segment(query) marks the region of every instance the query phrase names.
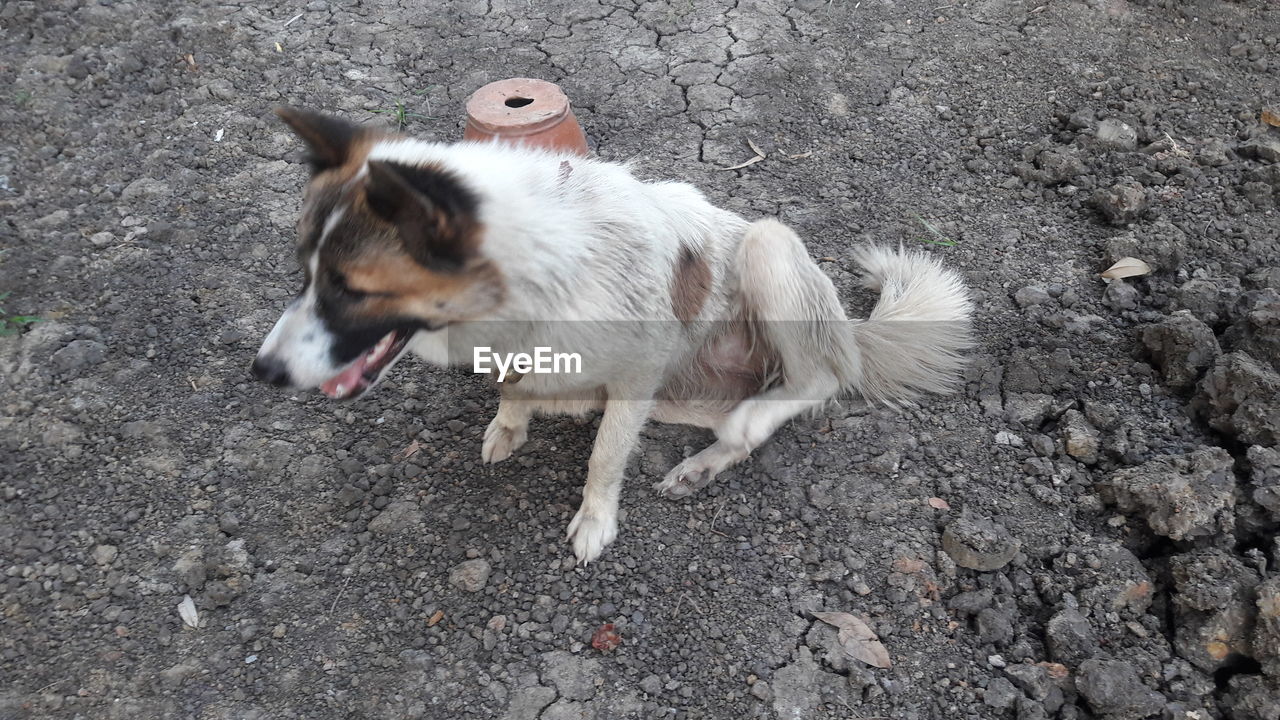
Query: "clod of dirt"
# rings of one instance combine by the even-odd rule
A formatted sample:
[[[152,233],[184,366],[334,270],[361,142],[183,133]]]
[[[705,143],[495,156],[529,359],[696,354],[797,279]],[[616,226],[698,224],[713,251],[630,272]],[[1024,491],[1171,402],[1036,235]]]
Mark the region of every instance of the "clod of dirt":
[[[1034,168],[1028,165],[1023,165],[1018,168],[1019,175],[1025,180],[1036,182],[1046,185],[1055,185],[1063,183],[1086,172],[1086,168],[1080,159],[1070,150],[1058,148],[1045,150],[1036,155]]]
[[[1257,612],[1253,642],[1254,657],[1261,665],[1264,672],[1273,678],[1280,680],[1280,575],[1274,575],[1258,587],[1256,603]]]
[[[1247,291],[1239,296],[1231,309],[1231,314],[1236,320],[1224,335],[1224,342],[1234,350],[1246,352],[1252,357],[1269,364],[1273,369],[1280,370],[1280,290],[1270,287]],[[1263,282],[1269,282],[1272,272],[1262,272],[1249,276]]]
[[[961,567],[982,571],[996,570],[1008,564],[1016,555],[1021,543],[1004,528],[991,520],[962,517],[951,522],[944,530],[942,537],[942,546],[945,552]]]
[[[1105,247],[1105,259],[1109,266],[1127,257],[1140,258],[1149,265],[1153,272],[1174,272],[1183,264],[1187,241],[1186,234],[1176,226],[1164,220],[1158,220],[1148,225],[1144,225],[1130,232],[1125,232],[1107,240]]]
[[[1050,657],[1054,660],[1070,667],[1076,667],[1097,653],[1099,648],[1097,635],[1088,620],[1074,608],[1067,608],[1056,613],[1048,622],[1046,628],[1046,638]]]
[[[1258,363],[1252,356],[1242,352],[1233,352],[1222,356],[1200,382],[1197,396],[1192,400],[1192,409],[1207,420],[1210,426],[1245,443],[1271,447],[1280,442],[1280,374]]]
[[[1075,681],[1077,689],[1097,713],[1108,720],[1140,720],[1158,712],[1164,707],[1166,697],[1142,684],[1135,667],[1131,663],[1115,660],[1091,659],[1082,664]]]
[[[1269,513],[1272,520],[1280,523],[1280,450],[1253,446],[1248,449],[1247,456],[1251,468],[1250,479],[1252,490],[1252,499]]]
[[[1270,163],[1280,163],[1280,137],[1273,133],[1268,133],[1254,138],[1240,146],[1240,154],[1247,157],[1254,157]]]
[[[1177,592],[1175,599],[1179,604],[1196,610],[1209,611],[1222,609],[1234,604],[1252,592],[1259,582],[1257,570],[1242,563],[1238,556],[1219,550],[1204,550],[1175,556],[1171,561],[1171,572]]]
[[[1065,450],[1067,454],[1083,463],[1090,465],[1095,464],[1098,460],[1099,434],[1096,428],[1086,419],[1085,415],[1076,410],[1068,410],[1063,417],[1061,426]]]
[[[1122,469],[1099,484],[1100,495],[1123,511],[1140,513],[1154,532],[1176,540],[1205,536],[1227,530],[1231,524],[1231,514],[1227,511],[1235,505],[1233,462],[1231,455],[1225,449],[1215,447],[1202,449],[1187,455],[1158,457],[1138,467]]]
[[[1175,646],[1181,655],[1197,667],[1208,672],[1218,670],[1242,656],[1249,656],[1253,652],[1250,632],[1256,612],[1254,593],[1260,579],[1256,570],[1243,564],[1236,556],[1219,550],[1208,550],[1177,556],[1171,560],[1172,575],[1177,592],[1174,596],[1175,606]]]
[[[1082,604],[1106,611],[1116,612],[1127,609],[1138,613],[1145,612],[1151,605],[1154,587],[1150,577],[1141,561],[1128,550],[1119,544],[1107,543],[1100,546],[1096,546],[1086,551],[1097,559],[1098,570],[1088,575],[1088,586],[1083,584],[1078,593]]]
[[[1280,716],[1280,693],[1276,692],[1275,686],[1266,679],[1257,675],[1237,674],[1229,682],[1229,689],[1224,698],[1224,706],[1232,709],[1231,720],[1271,720]]]
[[[467,592],[477,592],[484,588],[491,573],[490,564],[485,560],[480,558],[465,561],[454,567],[449,574],[449,581],[451,585]]]
[[[1231,665],[1241,657],[1248,657],[1253,654],[1252,639],[1249,632],[1257,609],[1250,602],[1232,605],[1222,610],[1210,613],[1199,612],[1180,607],[1175,614],[1175,631],[1174,646],[1178,653],[1197,667],[1207,672],[1212,672]]]
[[[1128,225],[1138,220],[1149,205],[1146,193],[1142,185],[1136,182],[1116,183],[1111,188],[1097,190],[1092,197],[1092,203],[1106,218],[1112,225]]]
[[[1136,148],[1137,140],[1137,132],[1135,128],[1119,120],[1113,119],[1107,119],[1100,122],[1095,131],[1095,136],[1098,144],[1104,148],[1123,151],[1132,151]]]
[[[1202,374],[1222,352],[1212,328],[1193,316],[1190,311],[1182,310],[1176,312],[1163,322],[1149,327],[1143,331],[1142,340],[1157,367],[1162,373],[1170,386],[1181,389],[1193,386]]]

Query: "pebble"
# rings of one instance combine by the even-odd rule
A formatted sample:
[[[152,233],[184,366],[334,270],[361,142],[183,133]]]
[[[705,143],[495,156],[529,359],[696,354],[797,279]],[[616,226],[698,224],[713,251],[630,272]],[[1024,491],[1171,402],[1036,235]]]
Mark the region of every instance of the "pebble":
[[[118,554],[118,549],[116,546],[107,544],[96,545],[92,552],[92,557],[95,562],[100,565],[109,565],[114,561]]]
[[[1137,140],[1137,131],[1131,126],[1121,121],[1114,119],[1107,119],[1100,122],[1095,131],[1095,136],[1099,144],[1109,149],[1124,151],[1132,151],[1136,148]]]
[[[945,552],[961,567],[982,571],[991,571],[1003,567],[1013,559],[1020,547],[1019,541],[1012,537],[1005,528],[988,519],[977,519],[969,517],[961,517],[951,522],[944,530],[942,537],[942,546]]]
[[[467,592],[477,592],[484,588],[491,574],[490,564],[485,559],[475,559],[463,562],[453,568],[449,574],[449,581],[451,585]]]

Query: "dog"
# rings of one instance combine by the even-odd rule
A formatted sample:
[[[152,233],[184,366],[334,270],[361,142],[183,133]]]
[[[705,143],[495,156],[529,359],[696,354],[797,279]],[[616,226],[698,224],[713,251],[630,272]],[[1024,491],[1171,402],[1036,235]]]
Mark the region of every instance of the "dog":
[[[580,507],[566,530],[579,564],[594,561],[616,537],[620,489],[627,460],[648,420],[711,428],[716,442],[676,465],[654,488],[671,499],[686,496],[744,458],[789,420],[855,392],[870,402],[895,404],[955,388],[970,341],[971,304],[962,279],[923,251],[867,247],[853,254],[879,298],[867,320],[847,320],[832,282],[809,256],[799,236],[776,219],[748,220],[712,205],[690,184],[639,181],[624,164],[496,143],[431,143],[381,132],[315,112],[286,108],[276,112],[309,148],[312,171],[298,225],[297,255],[306,277],[302,289],[271,330],[251,366],[256,378],[278,386],[318,389],[342,401],[366,394],[407,353],[439,366],[478,365],[480,348],[510,357],[543,347],[579,354],[579,372],[531,372],[527,361],[497,383],[501,401],[482,438],[482,462],[500,463],[523,446],[534,414],[603,412],[589,459]]]

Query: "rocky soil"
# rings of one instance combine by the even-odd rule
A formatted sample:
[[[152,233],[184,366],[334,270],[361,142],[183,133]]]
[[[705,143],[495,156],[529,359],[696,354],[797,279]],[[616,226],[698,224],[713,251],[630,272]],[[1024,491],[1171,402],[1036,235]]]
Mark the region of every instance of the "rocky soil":
[[[322,0],[295,3],[8,0],[0,3],[0,290],[6,312],[44,318],[0,339],[0,718],[895,718],[1276,720],[1280,713],[1280,107],[1280,6],[1266,0],[877,1],[585,2]],[[492,470],[479,464],[480,437],[497,401],[477,377],[404,363],[374,395],[348,406],[250,383],[246,370],[259,340],[301,281],[289,246],[304,172],[297,143],[269,113],[276,103],[308,105],[440,140],[459,137],[462,100],[487,81],[524,74],[562,83],[601,157],[631,161],[644,176],[689,180],[720,204],[752,217],[779,216],[799,230],[857,313],[870,306],[850,265],[851,247],[866,240],[925,245],[966,274],[980,306],[979,344],[962,393],[896,413],[851,403],[789,426],[746,463],[688,502],[661,501],[648,485],[707,438],[698,430],[652,426],[630,470],[623,533],[598,564],[576,569],[562,535],[576,502],[595,421],[539,420],[520,456]],[[855,661],[815,611],[846,612],[865,620],[893,661],[885,670]],[[1152,273],[1104,283],[1098,273],[1125,256],[1148,262]],[[612,651],[593,648],[592,635],[608,622],[622,641]],[[767,158],[739,171],[721,170],[751,157],[750,138]]]

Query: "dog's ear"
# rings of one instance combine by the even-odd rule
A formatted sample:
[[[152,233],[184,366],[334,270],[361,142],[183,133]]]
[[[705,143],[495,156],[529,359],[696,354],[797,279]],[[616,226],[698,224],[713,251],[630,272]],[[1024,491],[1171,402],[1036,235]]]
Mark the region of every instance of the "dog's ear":
[[[307,145],[310,153],[309,157],[314,173],[343,164],[349,157],[352,146],[357,138],[364,132],[360,127],[339,118],[315,112],[289,107],[280,107],[274,111]]]
[[[418,167],[378,160],[369,160],[365,194],[368,206],[375,215],[396,227],[406,251],[416,262],[430,269],[446,272],[460,270],[476,252],[479,240],[476,198],[446,171],[430,167]]]

